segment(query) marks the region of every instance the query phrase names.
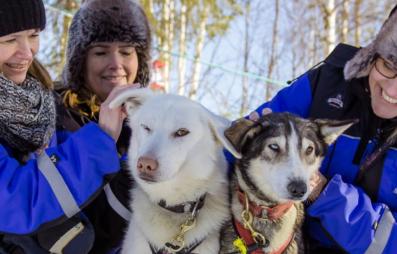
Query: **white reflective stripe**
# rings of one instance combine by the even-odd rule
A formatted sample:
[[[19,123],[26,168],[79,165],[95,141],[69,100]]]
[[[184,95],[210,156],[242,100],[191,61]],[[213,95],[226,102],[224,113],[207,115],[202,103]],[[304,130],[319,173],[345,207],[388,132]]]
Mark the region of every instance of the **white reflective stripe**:
[[[104,187],[105,192],[108,202],[114,211],[127,221],[129,221],[131,217],[131,213],[117,198],[112,191],[109,184],[106,184]]]
[[[80,210],[72,194],[66,184],[63,178],[47,154],[44,152],[37,158],[38,166],[41,172],[45,177],[53,191],[62,209],[66,216],[70,218],[80,211]]]
[[[383,251],[387,243],[393,227],[395,220],[392,214],[388,208],[386,206],[386,208],[381,219],[378,224],[373,241],[372,242],[366,251],[365,254],[378,254],[383,253]]]
[[[62,252],[65,246],[67,246],[79,233],[83,231],[84,227],[84,226],[80,221],[79,223],[66,232],[66,233],[59,238],[50,249],[49,252],[51,253],[58,254],[62,254]]]

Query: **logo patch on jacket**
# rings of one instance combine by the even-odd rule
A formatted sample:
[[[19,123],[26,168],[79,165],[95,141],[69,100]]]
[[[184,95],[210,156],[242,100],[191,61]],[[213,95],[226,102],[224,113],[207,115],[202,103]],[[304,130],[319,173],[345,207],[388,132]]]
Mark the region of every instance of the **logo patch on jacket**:
[[[327,99],[327,103],[332,107],[339,109],[342,109],[344,105],[342,100],[342,96],[341,94],[337,94],[336,97],[331,97]]]
[[[53,164],[57,164],[58,160],[59,162],[59,157],[55,154],[54,154],[49,157]]]

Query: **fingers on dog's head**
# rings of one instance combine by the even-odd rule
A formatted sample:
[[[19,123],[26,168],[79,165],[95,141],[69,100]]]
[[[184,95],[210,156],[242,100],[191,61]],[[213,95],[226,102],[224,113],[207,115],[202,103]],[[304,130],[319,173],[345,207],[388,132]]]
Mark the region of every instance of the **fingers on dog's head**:
[[[142,105],[149,97],[153,95],[153,92],[149,89],[145,88],[139,89],[134,88],[136,87],[126,87],[126,88],[119,90],[115,96],[111,101],[109,105],[110,108],[115,108],[124,105],[125,109],[127,113],[131,113]]]

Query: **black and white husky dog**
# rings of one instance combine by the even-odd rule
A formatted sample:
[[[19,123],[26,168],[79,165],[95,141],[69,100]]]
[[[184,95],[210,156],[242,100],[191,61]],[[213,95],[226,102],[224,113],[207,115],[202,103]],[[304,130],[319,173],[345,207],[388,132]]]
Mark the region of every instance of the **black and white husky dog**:
[[[256,253],[303,253],[303,241],[301,233],[301,227],[303,220],[303,201],[307,199],[310,193],[309,186],[310,179],[319,168],[329,144],[333,141],[356,121],[314,120],[303,119],[288,113],[271,113],[260,118],[256,121],[242,119],[237,121],[225,131],[225,135],[243,157],[236,160],[235,167],[230,184],[231,196],[231,207],[233,219],[223,230],[221,245],[221,253],[247,253],[242,250],[258,251]]]

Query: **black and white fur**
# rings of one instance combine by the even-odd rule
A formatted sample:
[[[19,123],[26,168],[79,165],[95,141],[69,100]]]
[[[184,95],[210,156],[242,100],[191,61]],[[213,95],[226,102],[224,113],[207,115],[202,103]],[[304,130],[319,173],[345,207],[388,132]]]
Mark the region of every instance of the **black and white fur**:
[[[214,254],[219,252],[220,244],[220,230],[222,226],[230,217],[228,199],[227,164],[223,151],[224,146],[236,156],[240,157],[234,148],[224,136],[225,129],[230,126],[230,122],[211,113],[199,104],[184,97],[167,94],[155,94],[147,89],[128,90],[119,96],[111,103],[111,108],[124,103],[128,113],[132,134],[128,156],[128,164],[137,185],[131,191],[132,199],[131,208],[133,212],[122,248],[122,254],[148,254],[152,253],[149,242],[156,251],[163,249],[166,243],[171,241],[180,230],[180,225],[188,219],[191,213],[174,213],[160,206],[158,202],[163,201],[170,207],[194,201],[205,195],[204,206],[198,211],[196,226],[185,234],[186,247],[200,243],[192,252],[197,253]]]
[[[303,253],[302,236],[300,230],[303,219],[303,206],[301,201],[306,200],[310,193],[309,186],[310,178],[319,168],[328,146],[341,134],[352,125],[352,121],[310,120],[303,119],[287,113],[272,113],[262,117],[257,121],[242,119],[233,124],[230,128],[226,130],[226,135],[242,157],[236,161],[231,183],[232,202],[231,206],[233,217],[241,222],[241,214],[243,210],[243,206],[237,198],[236,189],[240,188],[248,197],[251,202],[268,207],[272,207],[285,202],[293,201],[294,205],[280,218],[276,220],[268,220],[264,214],[262,219],[254,218],[253,226],[258,232],[262,233],[269,242],[267,247],[263,248],[266,254],[279,249],[293,234],[293,238],[283,253]],[[237,236],[231,223],[224,230],[221,253],[234,253],[233,241]]]

